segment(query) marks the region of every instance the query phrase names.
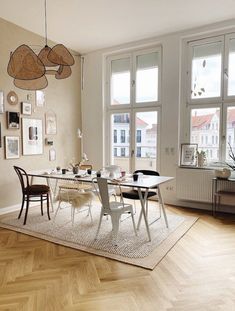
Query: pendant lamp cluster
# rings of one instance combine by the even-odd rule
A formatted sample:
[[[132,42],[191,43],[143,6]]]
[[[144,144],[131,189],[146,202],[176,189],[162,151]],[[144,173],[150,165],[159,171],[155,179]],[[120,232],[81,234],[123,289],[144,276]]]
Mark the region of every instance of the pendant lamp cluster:
[[[48,85],[48,81],[46,75],[54,75],[56,79],[64,79],[69,77],[72,73],[71,66],[75,63],[74,59],[72,55],[66,47],[62,44],[58,44],[53,47],[49,47],[47,43],[47,29],[46,6],[46,0],[45,1],[45,47],[43,47],[37,55],[29,46],[24,44],[19,46],[14,52],[11,52],[10,59],[8,64],[7,71],[10,76],[14,78],[14,85],[20,89],[29,90],[40,90],[46,88]]]

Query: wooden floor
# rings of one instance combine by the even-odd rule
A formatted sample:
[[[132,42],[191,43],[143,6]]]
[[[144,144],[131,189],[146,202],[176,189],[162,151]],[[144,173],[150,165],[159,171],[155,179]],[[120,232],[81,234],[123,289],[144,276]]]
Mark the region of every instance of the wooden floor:
[[[147,270],[60,246],[28,236],[0,228],[0,310],[15,310],[40,311],[57,310],[111,310],[130,311],[193,310],[230,310],[235,310],[235,222],[226,216],[226,220],[215,219],[205,213],[170,207],[170,209],[182,214],[198,215],[200,219],[174,247],[156,268],[152,272]]]

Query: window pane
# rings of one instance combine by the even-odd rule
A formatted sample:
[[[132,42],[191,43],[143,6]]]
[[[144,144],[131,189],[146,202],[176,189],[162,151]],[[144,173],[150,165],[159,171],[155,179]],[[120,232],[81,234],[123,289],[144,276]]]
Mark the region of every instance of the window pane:
[[[122,58],[124,59],[113,60],[111,63],[111,105],[130,104],[130,59],[128,58]]]
[[[202,108],[198,109],[191,109],[191,121],[190,142],[198,143],[198,151],[205,151],[207,160],[208,163],[219,160],[219,134],[220,116],[220,112],[218,108]]]
[[[156,170],[157,145],[157,111],[150,111],[148,112],[140,112],[136,113],[136,122],[135,120],[136,128],[136,150],[135,169],[149,169]]]
[[[201,45],[193,47],[192,73],[191,90],[191,98],[208,98],[219,97],[221,94],[221,56],[222,42],[216,42],[214,43]]]
[[[231,151],[229,145],[231,146],[233,152],[235,153],[235,107],[229,107],[227,110],[227,121],[226,132],[227,142],[226,155],[226,159],[227,161],[231,161],[231,158],[229,157],[229,153],[231,153]]]
[[[112,143],[112,147],[111,162],[112,164],[120,166],[122,170],[129,172],[129,143],[130,121],[130,117],[129,113],[120,113],[116,114],[111,115],[111,137],[113,137]]]
[[[228,72],[228,96],[230,96],[235,95],[235,70],[234,72],[235,64],[235,39],[231,39],[229,43],[229,55]]]
[[[153,52],[155,53],[151,53],[137,56],[137,61],[136,84],[136,101],[137,103],[144,102],[148,102],[157,101],[158,99],[158,52]]]

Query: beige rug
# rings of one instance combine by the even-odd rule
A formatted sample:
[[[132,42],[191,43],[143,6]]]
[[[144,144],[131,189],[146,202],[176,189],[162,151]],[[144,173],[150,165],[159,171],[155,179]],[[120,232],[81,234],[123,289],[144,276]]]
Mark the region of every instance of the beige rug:
[[[182,216],[167,212],[169,227],[167,230],[163,217],[159,220],[150,226],[152,241],[148,242],[146,230],[143,220],[138,232],[138,236],[135,236],[130,216],[121,222],[117,242],[117,246],[113,244],[111,230],[111,220],[103,217],[100,233],[97,240],[94,239],[97,228],[100,211],[100,207],[97,203],[92,208],[93,222],[87,215],[86,211],[75,214],[75,223],[72,227],[70,208],[64,208],[60,210],[55,220],[53,214],[51,214],[52,220],[48,221],[46,214],[41,216],[39,207],[32,207],[29,211],[27,224],[23,227],[23,215],[21,220],[17,219],[18,213],[12,213],[0,217],[0,227],[6,228],[12,230],[62,245],[87,252],[145,268],[152,270],[163,258],[177,242],[190,228],[197,220],[197,217]],[[151,203],[150,213],[148,217],[150,222],[154,219],[159,216],[159,211],[157,208],[157,203]],[[136,224],[138,220],[138,211],[135,216]]]

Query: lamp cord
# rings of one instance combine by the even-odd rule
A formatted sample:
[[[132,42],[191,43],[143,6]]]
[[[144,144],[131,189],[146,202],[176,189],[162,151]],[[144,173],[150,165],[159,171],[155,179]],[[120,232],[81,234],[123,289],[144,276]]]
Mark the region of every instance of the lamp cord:
[[[47,41],[47,0],[45,0],[45,43],[46,47],[48,42]]]

